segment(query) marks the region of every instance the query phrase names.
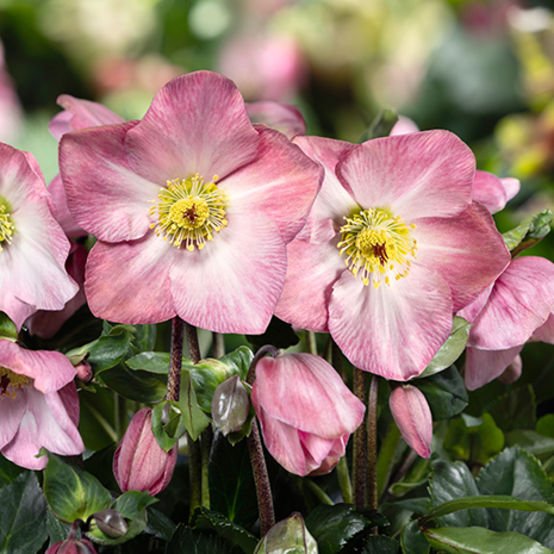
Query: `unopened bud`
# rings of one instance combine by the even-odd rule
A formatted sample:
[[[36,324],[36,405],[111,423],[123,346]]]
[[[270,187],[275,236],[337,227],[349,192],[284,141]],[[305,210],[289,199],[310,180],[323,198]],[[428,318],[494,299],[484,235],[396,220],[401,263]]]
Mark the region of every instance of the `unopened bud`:
[[[64,541],[56,543],[47,549],[45,554],[97,554],[97,553],[92,543],[86,539],[81,539],[69,538]]]
[[[117,511],[113,509],[107,509],[93,514],[93,518],[98,528],[107,536],[111,538],[118,538],[127,534],[128,528],[128,524],[124,517]]]
[[[220,384],[215,390],[212,401],[212,416],[214,423],[219,430],[226,436],[231,433],[240,431],[242,427],[248,418],[250,407],[250,403],[247,391],[241,381],[239,376],[234,376]]]
[[[302,516],[298,513],[294,513],[293,515],[273,526],[257,545],[254,554],[276,554],[288,552],[293,552],[296,554],[318,554],[318,547],[316,542],[305,526]]]
[[[75,367],[78,379],[85,383],[91,380],[93,375],[91,365],[85,361],[80,362]]]

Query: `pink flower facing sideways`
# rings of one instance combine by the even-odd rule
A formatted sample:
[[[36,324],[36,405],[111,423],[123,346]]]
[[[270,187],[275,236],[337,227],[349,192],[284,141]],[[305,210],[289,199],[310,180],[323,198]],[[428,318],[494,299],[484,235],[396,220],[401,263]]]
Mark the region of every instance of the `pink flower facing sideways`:
[[[475,159],[468,147],[454,135],[445,131],[429,131],[375,139],[359,145],[315,137],[297,137],[293,140],[310,156],[324,165],[325,177],[321,190],[310,212],[306,226],[287,249],[289,262],[285,287],[276,310],[278,316],[298,327],[331,334],[336,343],[355,366],[390,379],[404,381],[420,374],[449,335],[452,323],[452,314],[470,302],[500,274],[509,261],[509,254],[490,216],[482,206],[472,202],[472,189],[475,173]]]
[[[282,354],[274,358],[266,357],[261,359],[256,366],[256,377],[252,390],[252,402],[260,424],[265,444],[272,456],[289,472],[302,476],[312,473],[321,474],[330,472],[344,454],[350,436],[362,422],[365,409],[363,403],[354,396],[334,369],[324,359],[308,354]]]
[[[33,351],[25,349],[10,340],[0,338],[0,453],[16,464],[29,469],[39,470],[45,468],[47,461],[47,456],[36,457],[42,447],[59,455],[77,455],[83,451],[84,446],[78,431],[79,407],[77,392],[73,381],[76,372],[69,360],[62,353],[47,351]]]
[[[260,333],[265,330],[283,286],[286,267],[286,246],[302,227],[321,182],[321,169],[280,133],[250,124],[243,100],[233,83],[218,74],[202,71],[176,78],[159,91],[142,121],[98,127],[64,135],[60,146],[60,165],[70,211],[79,225],[99,239],[88,257],[85,290],[91,311],[98,317],[128,323],[153,323],[179,316],[190,324],[219,332]]]

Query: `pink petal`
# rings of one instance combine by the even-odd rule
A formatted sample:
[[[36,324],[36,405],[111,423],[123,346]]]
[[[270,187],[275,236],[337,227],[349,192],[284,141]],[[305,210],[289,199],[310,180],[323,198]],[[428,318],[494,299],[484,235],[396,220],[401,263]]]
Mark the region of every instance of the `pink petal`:
[[[306,455],[308,465],[313,468],[310,473],[320,468],[322,463],[326,460],[335,445],[335,440],[321,437],[313,434],[300,431],[299,436],[302,446]]]
[[[544,324],[537,329],[532,335],[531,340],[536,341],[554,344],[554,313],[549,316],[549,317]]]
[[[331,335],[346,356],[356,367],[393,380],[406,381],[422,372],[448,337],[452,326],[452,307],[449,288],[439,275],[417,264],[413,264],[407,276],[377,289],[370,285],[364,286],[360,278],[356,278],[348,271],[344,271],[341,277],[334,285],[329,308],[329,327]]]
[[[544,324],[550,315],[554,304],[554,264],[543,258],[526,256],[513,260],[505,271],[497,280],[486,305],[473,325],[470,333],[469,344],[480,349],[499,350],[511,348],[525,343],[537,328]]]
[[[320,332],[328,332],[328,307],[333,285],[340,275],[345,270],[344,263],[334,243],[313,243],[300,240],[293,240],[287,247],[288,266],[283,290],[275,309],[275,314],[281,319],[299,328]]]
[[[11,441],[17,432],[21,420],[26,410],[27,400],[25,393],[21,391],[16,393],[15,399],[1,394],[0,395],[0,421],[2,422],[0,426],[0,450]]]
[[[395,124],[390,132],[390,136],[402,135],[414,133],[419,131],[419,128],[414,121],[409,118],[403,116],[399,116],[397,123]]]
[[[468,304],[461,310],[457,312],[457,315],[463,318],[468,322],[473,323],[479,314],[485,306],[488,300],[494,286],[494,283],[491,283],[488,287],[483,290],[472,302]]]
[[[100,318],[129,324],[144,323],[156,323],[167,320],[175,316],[175,310],[172,298],[169,274],[172,260],[190,253],[176,250],[161,238],[150,232],[146,237],[138,241],[111,244],[98,241],[89,254],[86,273],[85,292],[92,313]]]
[[[229,195],[229,201],[232,205],[232,210],[247,215],[270,218],[277,224],[285,242],[290,242],[304,225],[309,211],[319,190],[322,178],[322,171],[319,165],[310,160],[300,149],[278,132],[268,129],[261,129],[258,156],[252,163],[248,164],[221,181],[220,185]]]
[[[177,314],[187,322],[198,327],[222,333],[262,334],[268,325],[283,287],[286,269],[286,249],[278,230],[271,220],[255,215],[233,214],[230,210],[227,215],[228,226],[216,235],[203,250],[190,252],[185,250],[176,252],[170,274],[171,290]]]
[[[520,190],[521,186],[519,179],[514,178],[502,178],[501,181],[505,189],[508,201],[517,195]]]
[[[431,411],[424,395],[417,387],[409,385],[405,385],[394,388],[389,398],[389,406],[394,419],[406,443],[417,452],[418,455],[424,458],[429,458],[431,454],[431,446],[433,426]]]
[[[144,118],[127,136],[125,140],[133,168],[146,179],[163,184],[167,180],[186,177],[198,172],[207,180],[216,175],[222,178],[243,165],[256,159],[259,140],[258,134],[250,122],[241,96],[234,83],[221,75],[207,71],[198,71],[173,79],[157,94]]]
[[[426,218],[417,220],[414,235],[418,242],[417,262],[440,273],[451,288],[455,312],[475,299],[480,292],[493,282],[509,263],[510,255],[501,236],[498,232],[491,217],[483,207],[473,203],[469,208],[457,216],[449,218]]]
[[[64,134],[73,130],[71,127],[71,122],[73,118],[73,114],[68,111],[62,111],[54,116],[51,120],[48,126],[50,133],[54,137],[58,142]]]
[[[36,307],[21,301],[10,295],[0,295],[0,310],[7,314],[19,330],[27,318],[36,311]]]
[[[464,375],[465,385],[468,390],[475,390],[481,387],[502,375],[506,369],[516,358],[523,348],[523,344],[515,347],[503,350],[484,350],[468,347],[466,351]]]
[[[60,169],[67,196],[68,208],[78,224],[84,229],[104,241],[113,242],[142,238],[149,229],[150,221],[148,212],[152,202],[156,200],[160,187],[165,184],[166,177],[161,176],[158,181],[151,182],[136,174],[129,165],[124,143],[126,133],[135,126],[136,122],[94,128],[64,135],[60,143]]]
[[[69,238],[77,238],[88,235],[76,222],[69,210],[67,202],[67,198],[64,186],[60,175],[57,175],[51,183],[48,189],[51,196],[52,203],[51,203],[53,215],[64,231]]]
[[[513,361],[499,377],[498,380],[504,384],[511,384],[517,381],[521,377],[522,371],[522,360],[520,355],[517,355]]]
[[[326,474],[333,470],[340,460],[345,454],[346,448],[350,435],[348,434],[333,441],[331,448],[319,467],[311,472],[310,475],[317,476]]]
[[[290,139],[297,135],[304,135],[306,131],[306,125],[303,117],[299,110],[294,106],[272,101],[260,101],[256,102],[251,102],[246,104],[247,113],[253,123],[263,124],[282,133]]]
[[[365,208],[386,206],[409,222],[420,217],[442,217],[454,215],[466,208],[470,200],[475,167],[475,159],[470,149],[455,135],[446,131],[427,131],[403,135],[372,139],[354,148],[337,166],[337,174],[346,187],[351,189],[358,203]]]
[[[472,191],[472,199],[486,207],[491,213],[495,213],[503,209],[507,203],[519,190],[519,181],[516,179],[501,179],[490,173],[483,171],[476,171]]]

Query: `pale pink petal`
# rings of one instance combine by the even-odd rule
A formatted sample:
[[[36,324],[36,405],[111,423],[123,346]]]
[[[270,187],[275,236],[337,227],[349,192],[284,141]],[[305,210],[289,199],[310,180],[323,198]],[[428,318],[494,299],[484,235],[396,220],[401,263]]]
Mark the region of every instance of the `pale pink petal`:
[[[67,202],[67,198],[64,186],[60,175],[57,175],[51,183],[48,189],[51,196],[51,202],[52,212],[55,218],[69,238],[76,238],[86,236],[87,232],[82,229],[76,222],[69,210]]]
[[[186,250],[176,251],[170,273],[171,289],[177,314],[187,322],[198,327],[222,333],[262,334],[268,325],[283,287],[286,269],[286,249],[277,227],[272,221],[254,214],[234,214],[229,211],[227,215],[228,225],[209,242],[203,250],[190,252]]]
[[[450,132],[437,130],[373,139],[359,145],[349,152],[337,166],[337,174],[345,186],[351,189],[355,198],[363,208],[387,207],[408,222],[420,217],[444,217],[457,214],[467,207],[471,198],[471,191],[475,169],[475,159],[472,152],[460,139]]]
[[[222,178],[243,165],[257,159],[259,136],[249,120],[242,97],[233,82],[218,74],[206,71],[198,71],[174,79],[159,91],[142,121],[128,133],[125,141],[134,170],[146,179],[163,184],[167,179],[184,178],[198,172],[206,179],[211,179],[215,174]]]
[[[288,266],[283,290],[275,309],[275,314],[281,319],[299,328],[319,332],[328,332],[328,307],[333,285],[345,268],[344,263],[335,244],[331,243],[313,243],[301,240],[293,240],[287,247]]]
[[[467,305],[461,310],[457,312],[457,315],[463,318],[468,322],[473,323],[486,304],[494,286],[494,283],[491,283],[488,287],[483,290],[472,302]]]
[[[427,401],[424,395],[417,387],[410,385],[405,385],[394,388],[389,398],[389,406],[394,419],[406,443],[415,450],[418,455],[424,458],[429,458],[431,454],[431,446],[433,426],[432,415]]]
[[[14,323],[18,330],[19,330],[27,318],[37,310],[36,307],[21,301],[10,295],[5,294],[0,296],[0,310],[6,313]]]
[[[334,285],[329,308],[329,327],[332,337],[352,364],[362,369],[389,379],[405,381],[420,374],[425,368],[449,335],[452,324],[452,305],[448,286],[439,275],[417,264],[413,264],[407,276],[376,289],[371,285],[365,287],[360,279],[355,277],[347,270]]]
[[[538,327],[544,324],[552,312],[554,305],[554,264],[543,258],[526,256],[513,260],[508,267],[497,280],[486,305],[473,325],[471,330],[468,344],[481,349],[500,350],[511,348],[526,342]]]
[[[274,358],[266,357],[260,360],[256,367],[256,378],[254,386],[258,400],[268,417],[278,420],[306,433],[315,434],[322,438],[334,439],[347,433],[352,433],[361,424],[365,410],[363,403],[348,389],[337,372],[322,358],[308,354],[285,354]]]
[[[464,375],[465,385],[468,390],[475,390],[481,387],[502,375],[522,350],[523,344],[515,347],[503,350],[484,350],[468,347],[466,351]]]
[[[149,229],[150,221],[148,212],[152,202],[156,200],[160,188],[165,185],[167,177],[161,175],[160,180],[151,182],[136,174],[129,165],[128,156],[124,147],[125,134],[137,124],[131,123],[93,128],[64,135],[60,143],[60,169],[67,196],[68,207],[78,224],[84,229],[104,241],[113,242],[142,238]]]
[[[521,186],[520,181],[515,178],[502,178],[501,181],[505,189],[508,201],[517,195],[520,190]]]
[[[74,424],[78,427],[80,412],[79,398],[76,386],[74,382],[70,382],[64,387],[57,391],[60,398],[69,417]],[[90,364],[89,366],[89,372],[90,370]]]
[[[498,380],[504,384],[511,384],[517,381],[521,377],[522,371],[522,359],[520,355],[517,355],[516,357],[503,373],[499,376]]]
[[[277,224],[285,242],[290,242],[304,225],[309,211],[320,187],[323,173],[319,165],[311,160],[295,145],[278,132],[268,129],[261,129],[258,156],[255,161],[246,165],[220,182],[221,188],[227,192],[233,211],[242,213],[246,216],[254,215],[258,217],[270,218]]]
[[[510,260],[510,256],[501,235],[497,230],[489,213],[481,205],[473,204],[458,216],[447,218],[426,218],[417,220],[414,235],[418,243],[417,262],[440,273],[451,288],[455,312],[476,298],[479,293],[493,282],[507,266]]]
[[[486,207],[491,213],[495,213],[503,209],[507,203],[519,191],[519,180],[510,178],[501,179],[490,173],[483,171],[476,171],[472,191],[472,199]]]
[[[345,454],[347,444],[351,434],[347,434],[337,439],[332,442],[332,446],[326,457],[318,468],[309,474],[314,476],[324,475],[332,471],[339,461]]]
[[[248,115],[253,123],[258,124],[263,124],[282,133],[290,139],[296,136],[305,134],[306,130],[306,125],[303,117],[299,110],[294,106],[272,101],[259,101],[255,102],[246,103],[246,107]]]
[[[33,379],[33,386],[42,393],[50,393],[58,390],[73,380],[76,373],[74,368],[67,357],[58,352],[54,351],[28,350],[9,340],[0,340],[0,366],[5,367],[17,373]]]
[[[389,136],[402,135],[414,133],[419,131],[419,128],[413,120],[404,116],[399,116],[398,120],[391,130]]]
[[[58,142],[64,134],[73,130],[71,127],[71,121],[73,118],[73,114],[68,111],[62,111],[54,116],[51,120],[48,126],[50,133],[54,137]]]
[[[320,468],[325,459],[328,457],[335,444],[335,439],[324,438],[310,433],[305,433],[299,430],[299,437],[306,456],[308,466],[313,468],[310,472]]]
[[[552,344],[554,344],[554,313],[549,316],[549,317],[543,325],[536,329],[531,338],[531,340],[536,341]]]
[[[144,323],[156,323],[170,319],[176,315],[171,294],[169,275],[172,259],[180,259],[190,253],[186,251],[178,251],[154,233],[149,233],[146,237],[138,241],[109,244],[98,241],[89,254],[87,263],[85,291],[89,306],[93,314],[100,318],[129,324]]]
[[[21,420],[25,412],[27,403],[27,399],[26,395],[20,392],[16,393],[15,398],[4,396],[0,393],[0,450],[11,441],[17,432]]]

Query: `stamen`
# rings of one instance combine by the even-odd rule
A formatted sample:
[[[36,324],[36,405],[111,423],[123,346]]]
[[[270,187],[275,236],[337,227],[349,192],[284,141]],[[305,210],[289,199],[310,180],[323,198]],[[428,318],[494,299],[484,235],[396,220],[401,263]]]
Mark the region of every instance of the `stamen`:
[[[6,368],[0,366],[0,400],[4,397],[15,399],[18,391],[33,381],[28,377],[16,373]]]
[[[7,201],[0,196],[0,253],[2,252],[5,246],[11,244],[13,236],[15,232],[15,226],[12,217],[10,207]]]

